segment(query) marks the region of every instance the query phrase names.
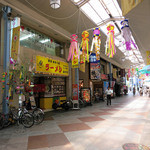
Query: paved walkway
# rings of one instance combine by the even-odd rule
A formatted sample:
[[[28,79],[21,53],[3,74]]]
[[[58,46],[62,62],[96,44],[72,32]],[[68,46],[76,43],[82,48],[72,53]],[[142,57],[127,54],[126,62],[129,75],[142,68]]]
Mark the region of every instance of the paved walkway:
[[[20,125],[19,127],[15,126],[10,127],[4,129],[0,131],[0,150],[30,150],[34,149],[39,150],[122,150],[122,145],[126,143],[136,143],[145,145],[150,146],[150,98],[144,96],[140,97],[140,96],[127,95],[127,96],[120,97],[112,100],[112,106],[106,106],[106,102],[96,103],[92,106],[88,106],[80,110],[60,111],[60,110],[46,114],[46,119],[43,123],[39,125],[35,125],[28,129],[24,128]]]

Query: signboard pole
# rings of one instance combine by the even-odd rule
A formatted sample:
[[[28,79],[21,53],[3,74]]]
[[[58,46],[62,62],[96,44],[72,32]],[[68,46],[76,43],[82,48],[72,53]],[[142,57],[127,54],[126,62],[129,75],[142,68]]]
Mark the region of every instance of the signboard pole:
[[[73,68],[75,69],[74,73],[73,77],[74,75],[73,88],[73,109],[79,109],[79,68]]]
[[[8,113],[9,109],[8,110],[8,106],[7,102],[8,104],[9,90],[9,84],[8,86],[9,80],[9,65],[10,61],[9,63],[10,51],[10,41],[9,43],[10,35],[10,20],[8,18],[7,13],[10,13],[11,12],[11,8],[7,6],[6,6],[2,8],[4,13],[3,12],[4,26],[4,54],[3,67],[3,71],[5,75],[4,74],[5,78],[4,84],[3,101],[3,113],[6,114]]]

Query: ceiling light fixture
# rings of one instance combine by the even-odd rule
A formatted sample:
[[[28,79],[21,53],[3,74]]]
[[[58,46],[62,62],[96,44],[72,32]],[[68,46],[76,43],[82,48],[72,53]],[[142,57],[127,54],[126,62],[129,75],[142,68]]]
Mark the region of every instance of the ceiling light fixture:
[[[50,6],[54,9],[58,9],[59,8],[61,4],[61,0],[50,0]]]

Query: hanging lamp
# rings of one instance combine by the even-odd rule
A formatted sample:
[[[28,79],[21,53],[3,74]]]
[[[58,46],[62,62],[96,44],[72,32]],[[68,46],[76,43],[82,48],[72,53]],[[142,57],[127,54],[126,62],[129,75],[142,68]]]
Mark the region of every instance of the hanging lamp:
[[[58,9],[59,8],[61,4],[61,0],[50,0],[50,6],[54,9]]]

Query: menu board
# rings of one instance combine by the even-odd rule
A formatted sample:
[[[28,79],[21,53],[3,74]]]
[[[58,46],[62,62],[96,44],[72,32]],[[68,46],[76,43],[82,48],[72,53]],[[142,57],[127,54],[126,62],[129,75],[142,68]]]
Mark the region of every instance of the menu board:
[[[90,88],[81,88],[81,96],[82,100],[85,100],[87,102],[91,102],[91,93]]]

